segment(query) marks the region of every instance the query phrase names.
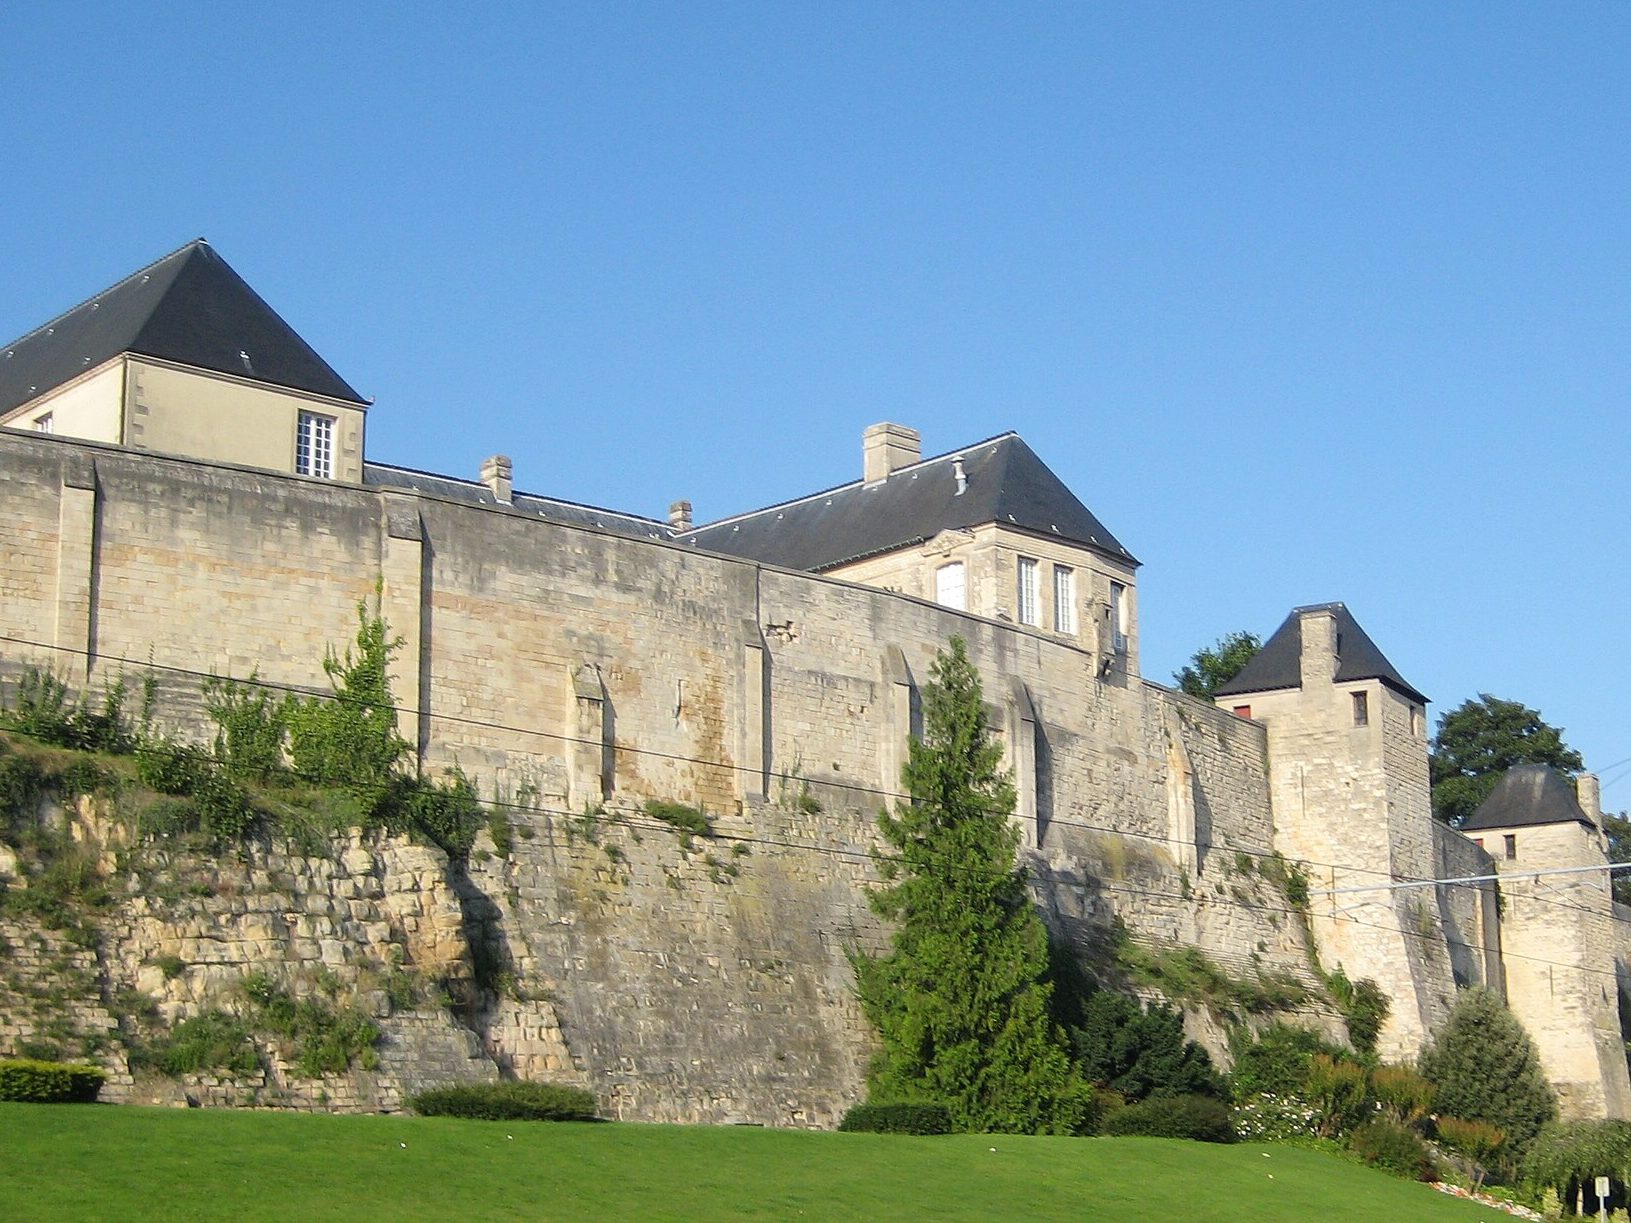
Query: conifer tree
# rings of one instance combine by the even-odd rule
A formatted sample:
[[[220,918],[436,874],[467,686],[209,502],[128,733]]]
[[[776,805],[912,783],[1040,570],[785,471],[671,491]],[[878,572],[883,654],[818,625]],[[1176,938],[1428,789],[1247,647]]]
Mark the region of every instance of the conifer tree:
[[[881,859],[888,886],[873,895],[875,911],[897,923],[891,955],[855,959],[860,998],[883,1043],[868,1080],[873,1103],[929,1099],[946,1104],[958,1129],[977,1132],[1075,1132],[1083,1125],[1091,1092],[1076,1073],[1052,1015],[1047,932],[1032,907],[1015,860],[1019,832],[1011,820],[1016,798],[987,725],[979,679],[960,637],[936,658],[923,698],[924,737],[912,739],[901,779],[911,799],[880,815],[880,831],[890,850]]]
[[[1557,1116],[1555,1096],[1544,1075],[1536,1048],[1516,1017],[1487,989],[1468,989],[1460,995],[1446,1023],[1420,1057],[1421,1074],[1433,1084],[1435,1111],[1464,1120],[1491,1123],[1506,1134],[1506,1153],[1518,1157],[1546,1123]]]

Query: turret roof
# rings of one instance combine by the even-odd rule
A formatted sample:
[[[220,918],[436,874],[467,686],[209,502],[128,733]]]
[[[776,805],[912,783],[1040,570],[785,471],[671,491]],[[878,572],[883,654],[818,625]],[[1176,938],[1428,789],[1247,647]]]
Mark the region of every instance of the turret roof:
[[[1338,661],[1334,679],[1338,682],[1377,679],[1408,698],[1426,704],[1429,699],[1406,682],[1342,602],[1335,602],[1295,608],[1284,622],[1237,675],[1217,689],[1217,696],[1231,696],[1301,687],[1301,618],[1305,612],[1330,611],[1335,617]]]
[[[1516,765],[1504,773],[1487,798],[1461,826],[1463,832],[1481,831],[1529,826],[1579,823],[1596,828],[1579,803],[1574,787],[1567,776],[1551,766],[1539,764]]]
[[[201,238],[136,272],[0,350],[0,414],[20,406],[125,352],[146,356],[365,405],[365,401]]]

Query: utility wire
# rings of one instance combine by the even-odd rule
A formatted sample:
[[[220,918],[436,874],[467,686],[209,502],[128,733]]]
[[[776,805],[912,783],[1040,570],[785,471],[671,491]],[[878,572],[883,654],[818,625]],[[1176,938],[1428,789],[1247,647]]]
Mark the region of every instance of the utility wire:
[[[1391,882],[1375,886],[1384,889],[1429,885],[1472,886],[1471,881],[1421,879],[1375,868],[1307,859],[1289,859],[1276,851],[1235,846],[1209,845],[1210,853],[1235,854],[1265,860],[1280,859],[1300,869],[1311,868],[1382,877]],[[432,712],[391,704],[394,713],[488,730],[494,730],[604,750],[604,741],[462,715]],[[212,672],[150,660],[140,661],[117,655],[97,655],[83,648],[63,646],[8,634],[0,634],[0,641],[119,665],[123,668],[143,668],[201,681],[223,678]],[[900,802],[912,798],[909,794],[855,782],[816,781],[794,774],[772,773],[768,775],[783,786],[808,784]],[[673,762],[699,765],[736,773],[764,774],[762,770],[717,760],[614,743],[613,750]],[[1168,845],[1172,839],[1163,835],[1051,817],[1046,824]],[[313,687],[270,681],[254,675],[234,683],[293,695],[330,696]],[[1535,898],[1596,916],[1600,911],[1556,898]],[[521,810],[536,810],[494,800],[484,805]],[[1311,891],[1332,892],[1310,880]],[[1613,920],[1631,922],[1614,914]],[[571,812],[558,811],[553,813],[572,816]]]

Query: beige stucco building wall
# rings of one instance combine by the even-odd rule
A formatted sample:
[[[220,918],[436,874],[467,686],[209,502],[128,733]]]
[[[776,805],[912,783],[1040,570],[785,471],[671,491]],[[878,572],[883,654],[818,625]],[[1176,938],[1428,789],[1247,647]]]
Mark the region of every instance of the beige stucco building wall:
[[[296,469],[296,434],[302,411],[333,421],[333,461],[330,479],[361,482],[366,411],[357,404],[165,361],[125,354],[10,412],[0,424],[34,430],[43,415],[50,413],[50,432],[61,436],[124,444],[133,448],[293,473]]]
[[[975,528],[943,531],[930,541],[833,568],[831,576],[936,602],[938,573],[947,565],[963,565],[966,610],[986,618],[1019,622],[1019,562],[1022,557],[1037,562],[1037,614],[1029,626],[1074,643],[1131,677],[1139,675],[1136,569],[1123,561],[1069,541],[1048,539],[990,523]],[[1055,582],[1060,567],[1071,572],[1074,592],[1062,629]],[[1120,624],[1121,641],[1115,641],[1112,623]],[[1118,602],[1112,615],[1113,588]]]

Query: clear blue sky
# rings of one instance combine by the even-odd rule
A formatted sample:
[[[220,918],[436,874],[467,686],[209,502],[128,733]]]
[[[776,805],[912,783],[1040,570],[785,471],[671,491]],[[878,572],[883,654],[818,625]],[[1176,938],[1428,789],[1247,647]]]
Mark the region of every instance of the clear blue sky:
[[[1145,672],[1163,680],[1198,646],[1240,626],[1268,634],[1294,605],[1340,598],[1440,713],[1482,690],[1537,706],[1606,777],[1605,804],[1631,808],[1631,681],[1626,674],[1628,401],[1631,364],[1631,4],[780,4],[18,4],[6,15],[0,338],[14,337],[192,237],[203,235],[375,406],[368,427],[372,458],[473,477],[486,453],[509,452],[519,488],[659,516],[681,495],[709,519],[855,478],[863,426],[885,418],[918,427],[930,454],[1017,429],[1140,558]]]

